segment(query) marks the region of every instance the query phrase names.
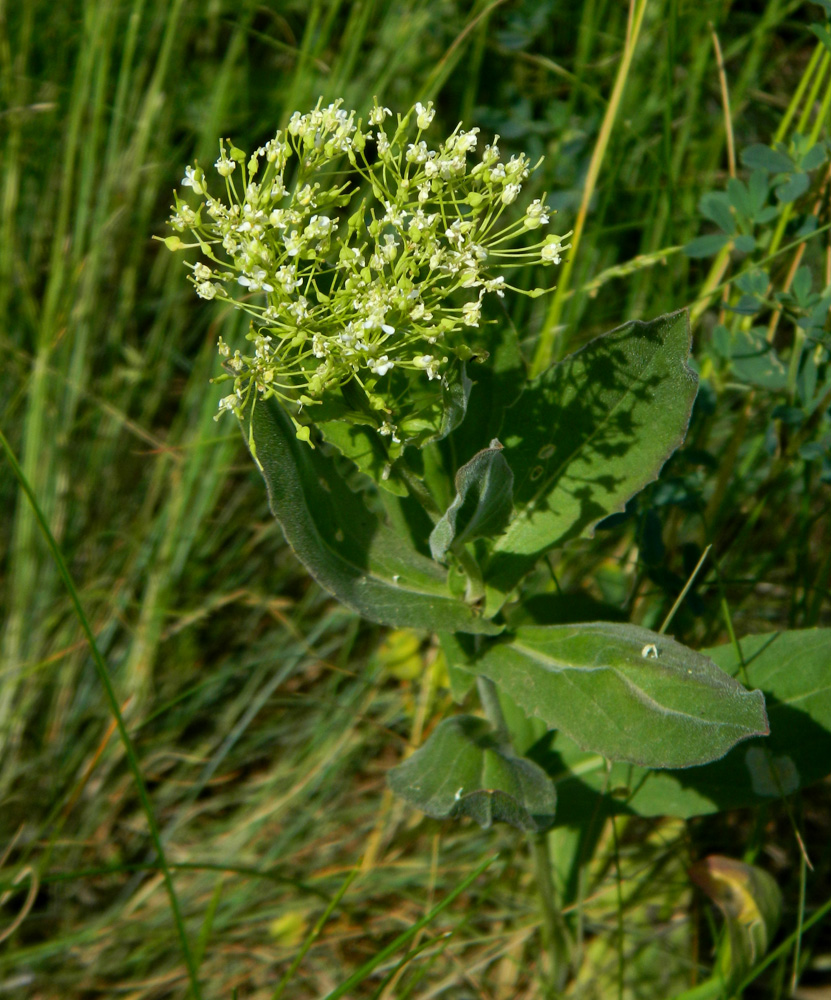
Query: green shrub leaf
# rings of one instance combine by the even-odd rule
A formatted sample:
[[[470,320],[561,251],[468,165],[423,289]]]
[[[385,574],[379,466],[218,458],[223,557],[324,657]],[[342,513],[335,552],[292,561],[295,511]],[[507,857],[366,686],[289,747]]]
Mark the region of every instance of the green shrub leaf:
[[[707,657],[670,639],[632,624],[593,623],[572,625],[519,627],[510,639],[493,643],[474,662],[472,669],[496,682],[529,715],[541,717],[550,728],[563,731],[583,749],[593,751],[611,760],[626,761],[652,768],[684,768],[718,759],[740,740],[768,733],[763,694],[748,691]]]
[[[554,785],[542,769],[530,760],[515,755],[484,719],[471,716],[454,716],[441,722],[422,747],[407,760],[389,772],[388,783],[395,793],[431,817],[440,819],[467,816],[486,829],[498,820],[526,832],[542,832],[553,825],[556,797]]]
[[[450,595],[444,570],[410,546],[405,538],[396,534],[368,509],[361,496],[352,492],[335,471],[331,463],[296,438],[290,418],[274,400],[259,401],[253,410],[250,429],[256,459],[266,483],[271,510],[283,529],[286,539],[313,577],[343,603],[370,620],[395,626],[495,634],[500,628],[480,617],[468,606]]]
[[[753,144],[743,149],[740,155],[743,164],[750,168],[760,168],[775,174],[792,171],[794,166],[790,158],[785,154],[768,146],[761,144]]]
[[[623,510],[627,501],[657,476],[662,466],[684,438],[697,388],[697,377],[686,364],[691,344],[687,313],[682,311],[645,323],[631,322],[599,338],[533,380],[514,406],[507,410],[501,436],[507,460],[514,474],[514,503],[519,511],[497,542],[484,576],[489,587],[488,606],[493,612],[542,553],[586,531],[607,515]]]
[[[455,479],[456,495],[445,513],[437,523],[430,536],[431,553],[435,560],[442,561],[449,548],[455,544],[461,544],[479,537],[495,537],[505,528],[513,509],[512,494],[513,474],[502,453],[502,446],[495,438],[488,448],[481,451],[458,470]]]
[[[720,251],[723,247],[729,243],[729,237],[723,233],[705,234],[693,240],[683,248],[683,252],[689,257],[696,258],[711,256]]]

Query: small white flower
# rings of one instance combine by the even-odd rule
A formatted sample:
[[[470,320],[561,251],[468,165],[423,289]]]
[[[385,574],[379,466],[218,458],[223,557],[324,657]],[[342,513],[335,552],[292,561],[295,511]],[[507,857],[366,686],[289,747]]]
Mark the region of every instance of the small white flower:
[[[275,278],[282,287],[284,291],[290,294],[299,287],[302,283],[296,276],[296,267],[292,264],[280,266]]]
[[[258,268],[250,275],[243,274],[238,277],[238,283],[248,288],[253,292],[263,290],[269,292],[274,291],[273,286],[265,280],[268,276],[266,271],[262,268]]]
[[[385,224],[390,224],[398,228],[402,227],[405,219],[409,214],[406,210],[402,210],[397,206],[387,201],[384,201],[385,214],[380,221]]]
[[[229,412],[238,413],[239,404],[239,400],[235,393],[222,398],[219,400],[217,417],[221,415],[224,412]]]
[[[400,439],[397,435],[397,430],[396,426],[385,420],[379,429],[379,434],[383,436],[390,436],[392,441],[392,442],[399,443]],[[398,575],[394,575],[392,580],[396,583],[398,579]]]
[[[368,362],[369,369],[375,374],[379,376],[383,376],[394,367],[395,362],[389,359],[387,355],[384,355],[376,359],[370,359]]]
[[[293,302],[288,306],[287,311],[298,323],[308,318],[309,313],[308,308],[308,302],[306,298],[301,295]]]
[[[462,224],[460,219],[456,219],[452,224],[445,232],[445,236],[448,241],[458,247],[461,247],[463,240],[461,229]]]
[[[293,230],[290,236],[285,237],[284,242],[286,253],[290,256],[297,256],[303,248],[304,244],[303,238],[299,236],[297,230]]]
[[[384,238],[385,241],[383,246],[379,247],[379,252],[384,259],[388,262],[393,262],[397,255],[397,248],[399,244],[392,235],[387,234]]]
[[[223,153],[214,165],[218,173],[223,177],[227,178],[236,170],[236,163],[232,160],[223,152]]]
[[[315,192],[311,185],[307,183],[295,196],[297,203],[304,207],[315,207]]]
[[[202,282],[197,282],[195,286],[197,295],[203,299],[210,300],[216,296],[217,290],[216,286],[208,281],[200,281]]]
[[[197,167],[186,166],[185,171],[185,176],[181,182],[181,186],[186,187],[190,187],[198,194],[205,194],[202,171]]]
[[[561,260],[561,253],[570,248],[572,244],[563,245],[560,237],[548,236],[546,241],[540,252],[540,258],[544,264],[560,264]]]
[[[201,262],[194,265],[193,270],[194,278],[198,281],[208,281],[212,276],[212,272],[210,268]]]
[[[368,117],[369,123],[375,125],[381,125],[384,121],[386,117],[392,114],[389,108],[383,107],[375,104],[371,110]]]
[[[440,375],[439,370],[440,361],[431,355],[418,356],[413,359],[413,363],[418,367],[426,371],[429,380],[439,379]],[[443,361],[448,360],[444,357]]]
[[[377,133],[376,140],[377,148],[379,155],[383,157],[389,150],[390,144],[388,137],[385,132],[379,129]]]
[[[536,229],[543,225],[548,224],[549,220],[548,207],[543,205],[540,199],[535,199],[527,208],[524,222],[526,229]]]
[[[465,325],[473,327],[478,327],[481,314],[481,301],[477,301],[466,303],[462,309],[462,320]]]
[[[477,136],[480,128],[476,127],[466,132],[461,132],[456,136],[453,144],[453,148],[460,153],[466,153],[475,149],[478,141]]]
[[[520,191],[520,185],[513,183],[507,183],[503,189],[501,198],[503,205],[510,205],[515,201]]]
[[[408,162],[420,164],[426,163],[430,157],[426,144],[423,140],[415,144],[409,144],[405,155]],[[428,168],[433,164],[428,164]]]
[[[428,101],[426,107],[420,102],[416,103],[415,108],[417,119],[417,125],[420,130],[427,129],[433,121],[435,114],[432,101]]]

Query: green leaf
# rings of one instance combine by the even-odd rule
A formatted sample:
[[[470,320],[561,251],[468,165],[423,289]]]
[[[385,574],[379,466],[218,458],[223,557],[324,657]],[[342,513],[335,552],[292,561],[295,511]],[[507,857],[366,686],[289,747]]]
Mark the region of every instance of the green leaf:
[[[466,368],[473,384],[464,421],[457,427],[443,444],[444,450],[449,453],[446,464],[451,470],[468,461],[490,441],[499,436],[506,408],[515,402],[523,390],[527,376],[525,363],[520,350],[518,336],[506,313],[503,323],[486,325],[477,336],[477,346],[481,346],[489,355],[485,362],[470,362]]]
[[[699,768],[655,772],[624,765],[614,765],[608,774],[603,759],[584,752],[560,733],[553,739],[544,765],[551,774],[560,774],[558,817],[564,823],[578,823],[605,805],[619,811],[651,816],[668,815],[684,818],[760,804],[807,787],[831,773],[831,629],[810,629],[750,636],[740,640],[746,667],[746,681],[765,695],[771,735],[745,743],[720,760]],[[731,675],[745,676],[732,643],[703,651],[722,669]]]
[[[502,446],[495,438],[488,448],[481,451],[457,471],[455,479],[456,495],[445,513],[437,523],[430,536],[430,548],[434,560],[442,561],[450,547],[481,537],[495,537],[505,528],[513,509],[512,494],[513,474],[502,453]]]
[[[688,649],[672,639],[633,625],[606,623],[555,626],[523,626],[511,638],[491,644],[476,659],[472,668],[504,689],[527,714],[540,717],[551,728],[566,732],[582,749],[596,752],[611,760],[626,761],[653,768],[684,768],[712,761],[724,755],[736,742],[768,732],[762,693],[748,691],[704,655]]]
[[[787,371],[774,349],[767,341],[765,327],[755,327],[748,331],[739,330],[734,333],[731,349],[731,359],[733,374],[738,379],[774,391],[785,387],[788,379]]]
[[[730,204],[738,215],[745,219],[751,219],[753,213],[752,206],[748,190],[742,181],[737,178],[730,178],[727,183],[726,191]]]
[[[291,419],[273,399],[256,403],[249,428],[255,458],[266,482],[271,510],[280,523],[288,543],[317,582],[353,610],[372,621],[395,626],[495,634],[500,628],[476,615],[471,608],[450,595],[445,574],[435,563],[418,553],[405,537],[399,536],[368,509],[361,496],[352,492],[335,472],[333,463],[296,438]]]
[[[782,183],[777,185],[775,189],[776,196],[779,201],[783,203],[788,203],[794,201],[800,197],[808,190],[810,181],[809,176],[804,173],[795,173]]]
[[[734,243],[735,249],[743,253],[752,253],[756,246],[756,240],[752,235],[746,234],[735,236]]]
[[[728,244],[729,238],[727,235],[720,233],[704,235],[693,240],[683,248],[683,252],[688,256],[692,258],[698,258],[712,256]]]
[[[691,342],[688,317],[684,310],[647,323],[631,322],[593,341],[531,382],[515,405],[506,412],[502,438],[506,458],[514,474],[514,503],[519,511],[497,542],[485,572],[490,613],[496,609],[543,552],[591,529],[601,518],[623,510],[627,501],[656,477],[667,459],[683,440],[697,389],[697,377],[686,364]]]
[[[732,235],[735,230],[735,220],[731,210],[730,198],[726,192],[706,192],[699,201],[699,211],[707,218],[716,224],[725,234]]]
[[[752,144],[741,151],[740,157],[744,165],[752,169],[757,168],[763,169],[775,174],[793,170],[793,163],[787,155],[762,144]]]
[[[815,143],[802,158],[800,165],[803,170],[808,171],[816,169],[827,161],[827,149],[823,143]]]
[[[315,420],[315,426],[319,429],[325,440],[354,462],[361,471],[368,476],[380,487],[398,496],[408,496],[406,486],[389,473],[389,461],[386,451],[375,427],[342,419]]]
[[[764,220],[759,216],[766,209],[769,193],[769,187],[767,171],[757,169],[752,172],[748,181],[749,217],[751,221],[759,223]]]
[[[809,29],[818,38],[829,52],[831,52],[831,35],[825,26],[817,24],[809,25]],[[831,17],[831,5],[825,0],[812,0],[810,1],[824,8],[827,16]]]
[[[441,722],[422,747],[407,760],[389,772],[388,781],[393,792],[434,819],[470,817],[486,829],[498,820],[526,832],[541,832],[553,826],[556,798],[554,785],[542,769],[530,760],[515,755],[484,719],[471,716],[454,716]]]

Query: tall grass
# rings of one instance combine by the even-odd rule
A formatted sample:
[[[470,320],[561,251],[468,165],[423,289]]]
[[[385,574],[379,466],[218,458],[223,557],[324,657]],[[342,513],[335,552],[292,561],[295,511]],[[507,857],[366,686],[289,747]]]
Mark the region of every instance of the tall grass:
[[[396,682],[378,665],[378,629],[358,622],[307,580],[267,512],[264,492],[233,425],[215,422],[215,339],[236,340],[244,330],[239,313],[216,314],[192,298],[179,263],[155,244],[186,162],[213,162],[220,134],[251,147],[321,97],[365,109],[374,95],[396,109],[431,96],[451,129],[459,118],[502,133],[504,146],[546,156],[532,196],[548,191],[566,230],[583,218],[580,243],[553,299],[521,302],[513,317],[531,358],[558,357],[605,328],[693,303],[707,274],[676,251],[698,233],[697,197],[726,176],[726,136],[710,21],[724,50],[736,144],[770,139],[815,49],[801,5],[780,0],[757,6],[672,0],[460,3],[455,0],[186,3],[182,0],[89,0],[60,4],[0,2],[1,172],[0,186],[0,424],[60,548],[113,685],[159,825],[161,853],[153,848],[138,794],[81,626],[32,512],[8,464],[2,465],[0,555],[0,883],[0,933],[15,924],[0,952],[0,994],[37,997],[184,997],[191,988],[163,884],[162,854],[172,874],[203,997],[269,997],[349,871],[365,862],[286,989],[292,997],[322,997],[445,897],[497,847],[502,858],[424,931],[423,952],[396,972],[397,954],[348,995],[537,997],[540,962],[530,868],[508,831],[484,834],[418,820],[383,793],[383,772],[450,704],[426,644],[424,683]],[[667,996],[691,982],[685,828],[634,823],[585,835],[563,828],[553,838],[559,883],[584,959],[579,996],[613,996],[622,950],[615,928],[626,923],[627,996]],[[725,587],[742,624],[780,622],[779,598],[762,600],[757,584],[773,577],[789,597],[790,533],[802,531],[812,597],[790,615],[795,625],[827,620],[827,563],[817,554],[818,508],[782,470],[741,526],[731,521],[756,484],[753,454],[743,452],[714,509],[713,531],[731,539]],[[619,592],[642,622],[665,611],[672,598],[633,568],[641,538],[625,533],[574,548],[558,570],[563,586],[585,583],[597,597]],[[700,449],[749,425],[759,435],[769,415],[743,411],[726,408],[696,432]],[[667,527],[667,564],[682,574],[689,545],[709,542],[678,513]],[[680,622],[699,640],[723,630],[711,578],[710,614]],[[760,532],[773,532],[765,559],[753,554]],[[660,908],[662,933],[654,935],[646,904]],[[783,510],[795,510],[789,528],[776,527]],[[517,281],[532,288],[542,277],[522,272]],[[632,893],[618,898],[619,875]]]

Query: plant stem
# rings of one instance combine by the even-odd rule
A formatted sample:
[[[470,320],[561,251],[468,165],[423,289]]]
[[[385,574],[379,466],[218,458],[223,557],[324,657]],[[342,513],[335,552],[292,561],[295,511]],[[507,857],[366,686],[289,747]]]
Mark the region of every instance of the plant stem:
[[[531,846],[537,884],[542,908],[544,945],[548,951],[551,964],[551,977],[555,995],[558,995],[565,985],[569,966],[569,948],[568,933],[564,919],[557,905],[555,888],[552,876],[552,866],[547,833],[542,833],[529,837]]]
[[[424,484],[402,459],[395,465],[395,473],[402,481],[410,494],[424,509],[434,524],[440,519],[442,513],[431,493]]]
[[[442,512],[428,488],[418,477],[402,458],[395,466],[395,472],[405,485],[411,497],[417,501],[435,524],[442,517]],[[474,557],[464,545],[460,545],[452,549],[467,579],[465,599],[469,604],[474,604],[481,600],[485,592],[481,570]]]
[[[485,596],[485,588],[481,569],[475,558],[463,544],[452,548],[467,579],[467,585],[465,597],[466,603],[475,604]]]
[[[510,733],[500,704],[496,686],[492,680],[480,675],[476,680],[477,689],[483,709],[488,720],[494,728],[501,739],[510,742]]]
[[[569,966],[569,952],[568,933],[563,917],[558,908],[552,874],[552,867],[547,834],[527,834],[531,849],[542,909],[544,947],[548,950],[551,968],[552,997],[558,995],[565,985]],[[497,687],[489,678],[478,676],[477,681],[477,690],[486,716],[501,739],[511,742],[509,729],[499,699]]]

